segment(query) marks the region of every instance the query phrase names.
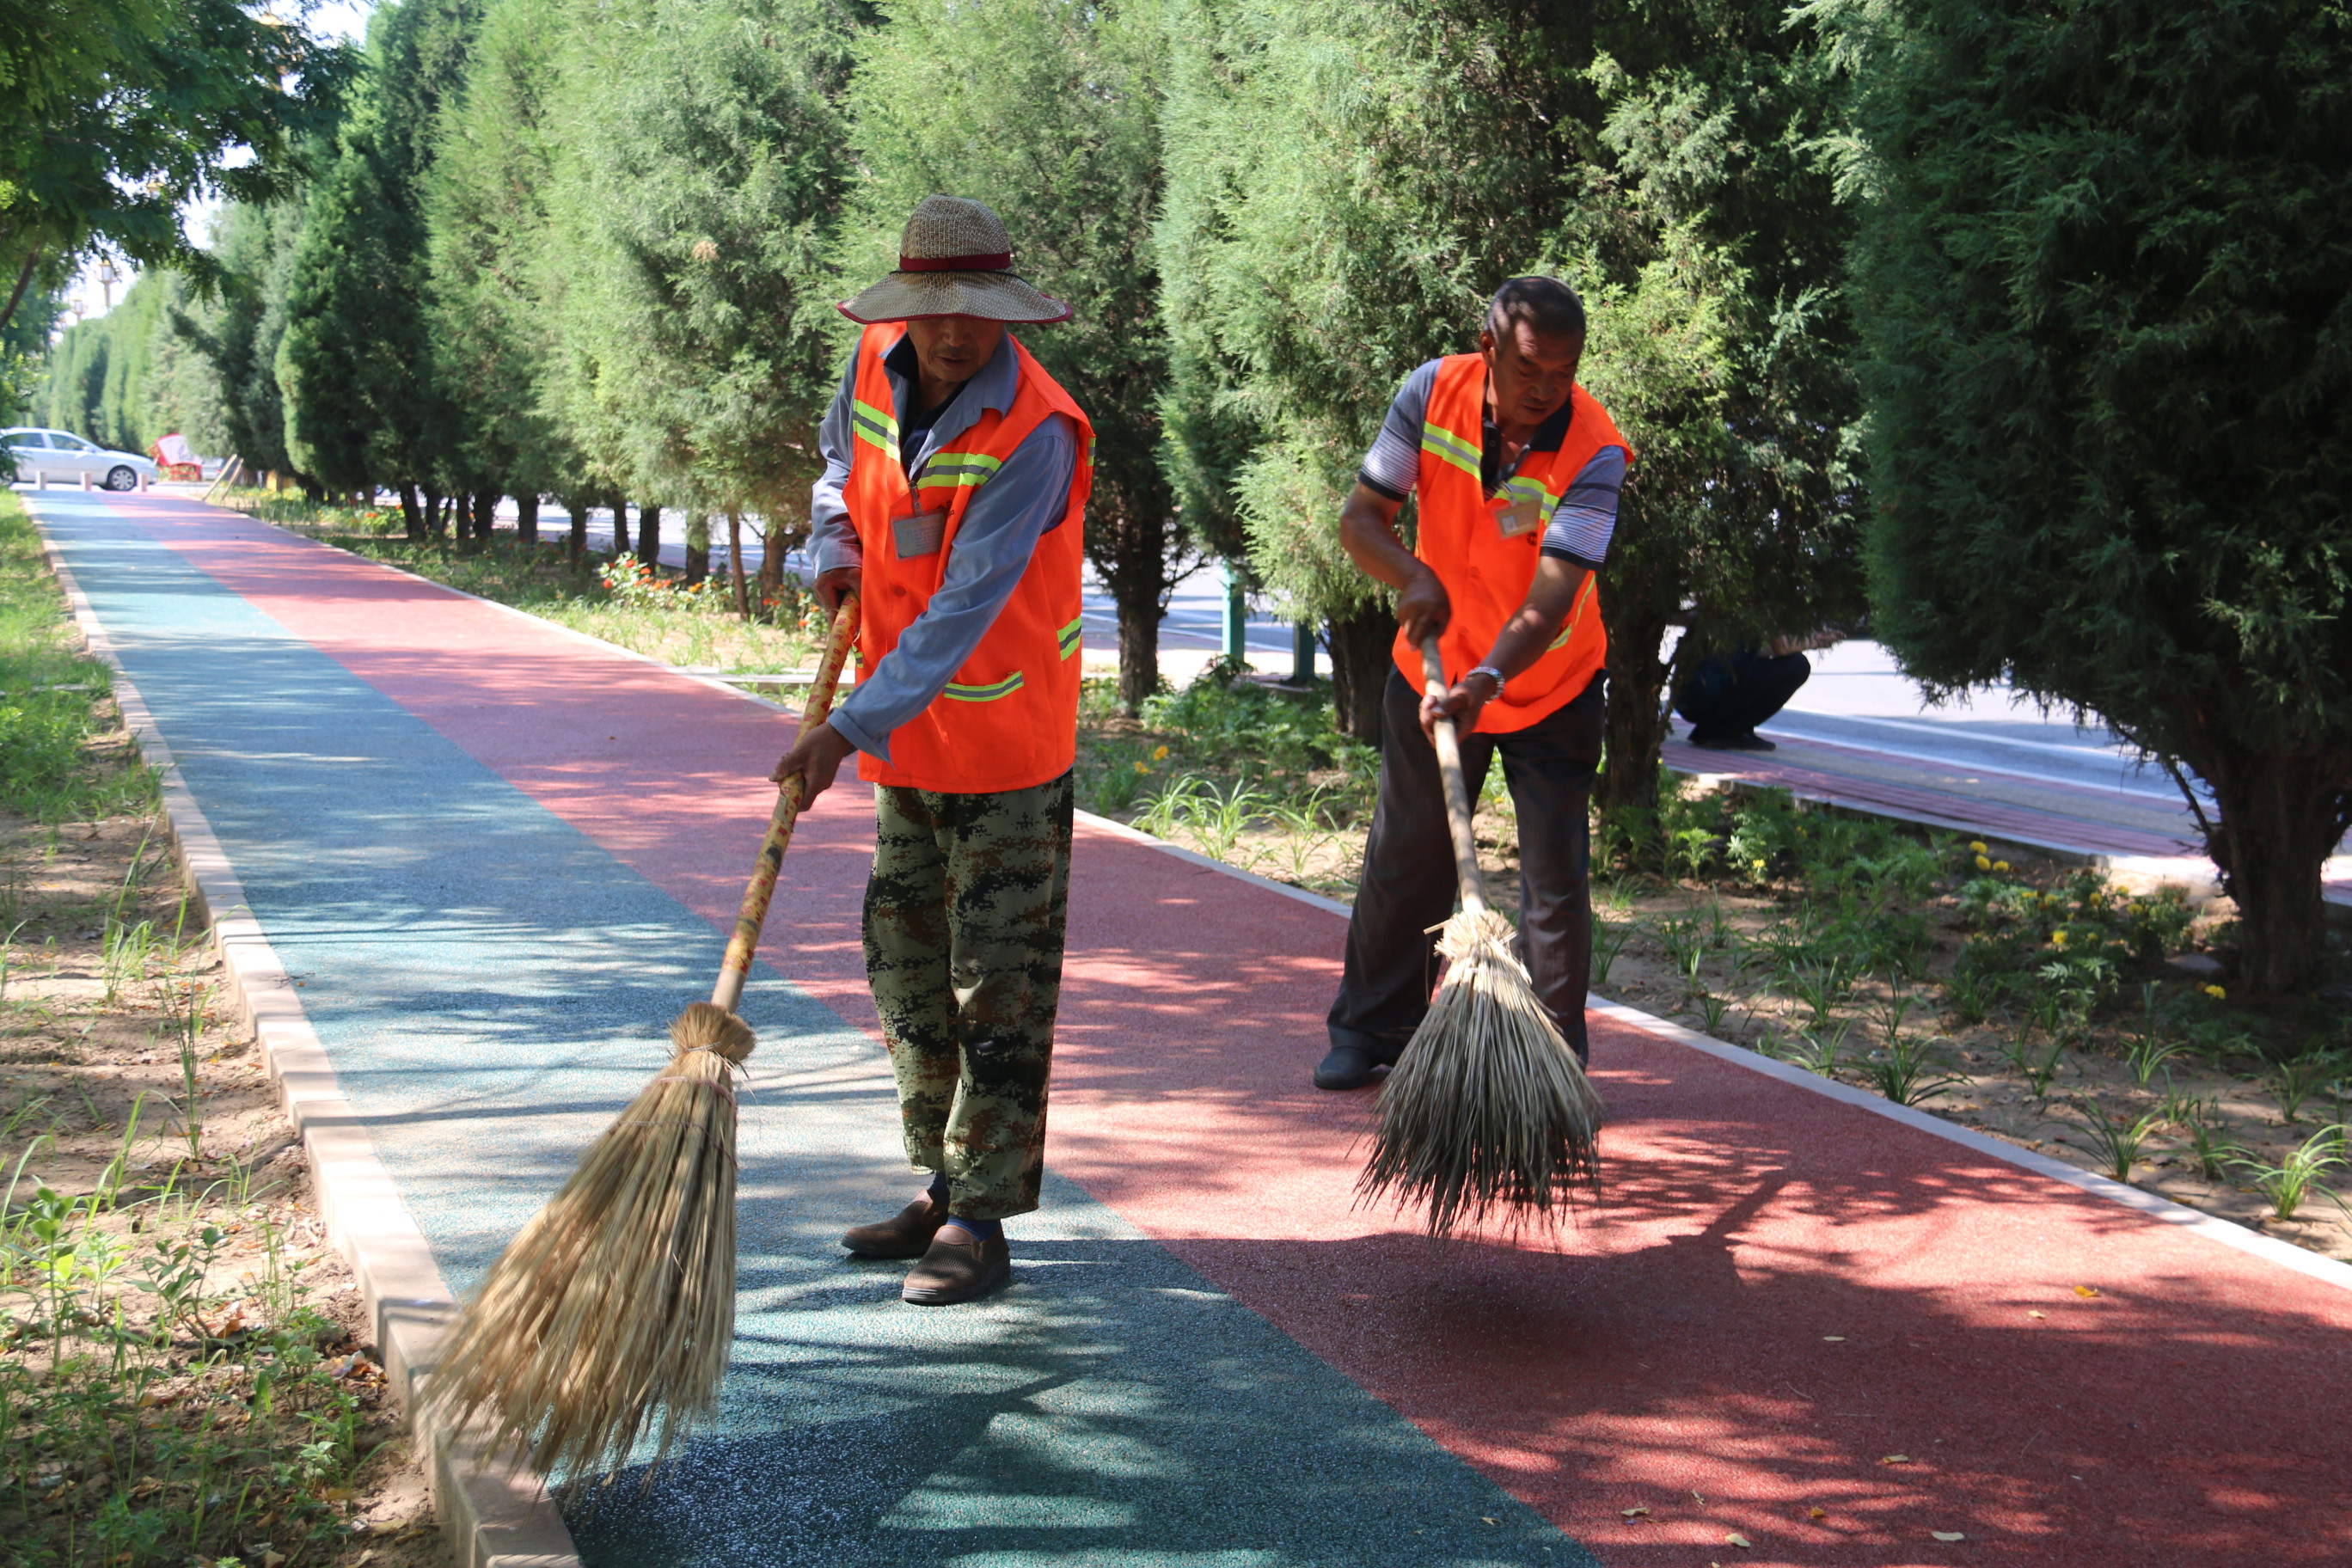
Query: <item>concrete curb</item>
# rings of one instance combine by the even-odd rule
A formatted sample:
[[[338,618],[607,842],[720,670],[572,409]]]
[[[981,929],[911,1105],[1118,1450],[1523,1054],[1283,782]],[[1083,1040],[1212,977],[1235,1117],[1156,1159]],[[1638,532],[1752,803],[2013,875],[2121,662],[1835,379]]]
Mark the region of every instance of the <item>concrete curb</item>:
[[[1594,995],[1588,1000],[1588,1012],[1749,1070],[1900,1123],[2075,1188],[2336,1287],[2352,1291],[2352,1266],[2053,1158],[2012,1144],[1741,1047],[1718,1040],[1633,1007]],[[1081,823],[1344,917],[1352,912],[1347,904],[1234,868],[1106,817],[1079,811]]]
[[[541,1477],[485,1446],[480,1436],[419,1415],[415,1380],[430,1372],[435,1344],[457,1307],[423,1233],[405,1207],[294,992],[293,984],[250,910],[236,873],[177,769],[173,754],[47,529],[27,508],[49,563],[89,650],[113,671],[113,696],[144,758],[160,778],[165,824],[182,862],[184,881],[205,912],[240,1020],[253,1032],[310,1163],[321,1223],[358,1279],[390,1380],[400,1394],[410,1424],[430,1450],[429,1478],[441,1529],[460,1568],[580,1568],[580,1558]]]

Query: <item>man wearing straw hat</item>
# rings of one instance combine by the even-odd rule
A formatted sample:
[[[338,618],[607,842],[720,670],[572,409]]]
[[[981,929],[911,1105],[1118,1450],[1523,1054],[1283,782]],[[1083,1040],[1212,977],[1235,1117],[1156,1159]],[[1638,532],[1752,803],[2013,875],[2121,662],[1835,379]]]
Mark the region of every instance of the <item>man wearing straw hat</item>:
[[[897,1082],[908,1158],[932,1179],[925,1194],[890,1219],[849,1229],[843,1245],[860,1258],[918,1259],[902,1290],[907,1302],[940,1306],[984,1296],[1010,1279],[1003,1220],[1038,1207],[1051,1049],[1064,947],[1080,661],[1083,510],[1092,482],[1087,418],[1005,327],[1065,321],[1070,310],[1014,275],[1011,242],[998,216],[980,202],[933,195],[917,207],[903,234],[898,269],[838,308],[865,328],[820,433],[826,468],[812,499],[816,594],[830,610],[848,589],[860,595],[860,676],[853,694],[781,759],[774,779],[802,774],[813,799],[853,750],[876,794],[878,843],[863,912],[866,961]]]
[[[1383,703],[1381,781],[1346,948],[1342,985],[1328,1018],[1329,1049],[1313,1079],[1324,1089],[1360,1089],[1397,1060],[1428,1008],[1435,954],[1431,932],[1452,913],[1457,884],[1437,763],[1427,731],[1440,715],[1454,719],[1472,799],[1498,752],[1516,805],[1521,850],[1520,946],[1538,998],[1580,1059],[1588,1051],[1584,1013],[1591,954],[1588,797],[1603,741],[1605,639],[1594,581],[1611,542],[1629,448],[1601,405],[1575,380],[1586,334],[1582,303],[1564,282],[1530,276],[1507,280],[1491,300],[1476,353],[1432,360],[1406,377],[1340,516],[1341,542],[1359,568],[1397,591],[1400,628]],[[1424,699],[1421,638],[1437,633],[1449,690],[1442,700]],[[1416,546],[1405,548],[1393,521],[1408,495],[1418,499]]]

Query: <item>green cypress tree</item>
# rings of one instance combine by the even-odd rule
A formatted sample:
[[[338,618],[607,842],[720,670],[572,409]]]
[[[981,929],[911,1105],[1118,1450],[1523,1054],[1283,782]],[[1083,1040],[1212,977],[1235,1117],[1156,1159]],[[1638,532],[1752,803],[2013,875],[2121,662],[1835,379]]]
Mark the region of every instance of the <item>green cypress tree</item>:
[[[1997,680],[2109,725],[2171,768],[2210,784],[2205,841],[2241,912],[2244,978],[2262,995],[2306,991],[2328,974],[2320,869],[2352,822],[2352,363],[2347,258],[2352,258],[2352,17],[2340,4],[2236,0],[2184,7],[2138,0],[1909,0],[1894,7],[1824,9],[1862,57],[1872,202],[1859,255],[1876,510],[1870,540],[1876,626],[1912,675],[1941,691]]]
[[[1859,608],[1850,484],[1840,459],[1854,412],[1835,296],[1846,226],[1813,145],[1831,127],[1830,84],[1808,41],[1738,7],[1616,5],[1587,8],[1399,0],[1183,0],[1172,9],[1168,200],[1160,235],[1171,335],[1167,462],[1189,515],[1227,550],[1245,542],[1254,571],[1308,621],[1328,621],[1343,728],[1374,738],[1394,625],[1386,593],[1354,571],[1337,544],[1337,510],[1400,379],[1423,359],[1472,350],[1486,297],[1507,276],[1554,271],[1586,291],[1595,320],[1582,373],[1638,452],[1601,596],[1611,634],[1610,765],[1599,792],[1604,805],[1639,812],[1654,806],[1668,625],[1687,605],[1716,639],[1809,628]]]
[[[426,191],[434,347],[438,380],[458,398],[461,437],[468,468],[517,495],[525,536],[534,537],[540,495],[568,497],[583,492],[590,480],[551,405],[550,381],[557,367],[557,313],[564,266],[551,237],[549,207],[564,153],[562,73],[567,8],[561,0],[494,0],[485,14],[461,95],[442,115]]]
[[[287,324],[277,367],[287,395],[286,442],[295,468],[333,489],[388,483],[437,496],[479,487],[462,441],[457,406],[437,374],[428,311],[429,268],[425,202],[439,116],[460,89],[480,13],[479,0],[400,0],[371,16],[365,75],[338,138],[337,157],[312,188],[287,299]],[[424,517],[407,504],[412,529],[437,525],[437,504]]]
[[[778,557],[806,533],[809,489],[821,468],[815,432],[835,385],[832,247],[851,166],[840,105],[858,8],[821,0],[656,0],[638,15],[605,24],[567,79],[577,109],[578,167],[559,194],[556,232],[575,268],[565,292],[563,401],[573,442],[648,500],[689,508],[689,557],[707,559],[709,513],[752,510],[767,521],[769,553]]]
[[[191,416],[206,433],[188,432],[200,449],[220,456],[235,455],[254,471],[286,470],[292,467],[286,449],[284,397],[277,375],[278,352],[285,326],[286,305],[306,204],[297,199],[263,205],[232,202],[218,218],[209,248],[218,268],[219,285],[213,298],[173,313],[172,325],[206,363],[217,402],[209,426]]]
[[[855,89],[857,144],[868,176],[857,192],[844,287],[855,287],[893,267],[907,214],[935,191],[984,201],[1000,212],[1019,249],[1016,266],[1033,284],[1075,307],[1071,322],[1015,332],[1087,414],[1097,432],[1093,489],[1086,520],[1086,551],[1118,608],[1121,700],[1131,712],[1158,687],[1157,638],[1168,593],[1190,545],[1160,461],[1160,397],[1169,372],[1151,226],[1161,198],[1160,122],[1168,38],[1157,5],[965,6],[947,0],[908,0],[890,8],[888,25],[865,39]]]

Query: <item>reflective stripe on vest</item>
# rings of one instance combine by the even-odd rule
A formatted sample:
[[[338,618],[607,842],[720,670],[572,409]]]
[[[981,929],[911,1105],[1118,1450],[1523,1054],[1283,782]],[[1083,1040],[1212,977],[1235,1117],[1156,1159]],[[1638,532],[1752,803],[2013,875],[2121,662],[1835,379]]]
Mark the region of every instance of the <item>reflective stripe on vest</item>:
[[[895,416],[887,405],[877,407],[861,399],[854,400],[852,413],[855,437],[876,446],[894,461],[898,460],[898,442],[899,427]]]
[[[1072,620],[1059,631],[1057,639],[1061,656],[1066,659],[1078,652],[1082,647],[1083,628],[1083,616]]]
[[[1073,425],[1078,452],[1061,520],[1044,532],[996,618],[935,700],[888,735],[889,763],[861,755],[858,773],[871,783],[957,794],[993,793],[1045,784],[1074,764],[1081,663],[1071,657],[1082,621],[1084,506],[1091,487],[1091,429],[1083,414],[1014,339],[1018,381],[1011,409],[988,409],[945,450],[934,453],[910,483],[901,465],[893,387],[882,360],[903,337],[903,323],[866,328],[853,369],[851,472],[843,495],[863,552],[859,663],[864,675],[887,658],[944,582],[969,505],[1043,421],[1060,415]],[[922,516],[924,550],[901,556],[897,544],[899,526]]]
[[[923,465],[914,480],[918,493],[938,488],[978,487],[994,476],[1003,465],[1000,458],[980,452],[953,451],[936,453]],[[935,498],[925,497],[926,504],[937,504]]]
[[[1570,424],[1559,451],[1526,453],[1518,471],[1487,495],[1481,475],[1486,374],[1479,355],[1442,359],[1432,386],[1422,437],[1415,554],[1433,569],[1447,591],[1453,612],[1440,641],[1441,660],[1450,681],[1486,659],[1503,626],[1524,604],[1536,574],[1545,527],[1573,479],[1603,447],[1626,445],[1606,413],[1580,385],[1572,389]],[[1534,724],[1580,695],[1605,664],[1607,639],[1594,577],[1588,574],[1557,637],[1532,667],[1517,674],[1481,712],[1478,731],[1505,734]],[[1416,690],[1423,685],[1421,655],[1399,632],[1393,650],[1396,666]],[[1517,525],[1529,514],[1541,521],[1533,530]]]

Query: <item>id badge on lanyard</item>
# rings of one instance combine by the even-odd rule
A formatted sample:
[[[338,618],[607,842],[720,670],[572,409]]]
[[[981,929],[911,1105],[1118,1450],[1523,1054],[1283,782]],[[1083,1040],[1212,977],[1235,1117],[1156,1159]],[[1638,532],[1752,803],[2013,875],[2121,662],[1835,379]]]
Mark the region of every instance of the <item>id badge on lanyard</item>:
[[[947,508],[940,509],[893,519],[892,525],[896,558],[905,560],[936,553],[942,548],[948,515]]]
[[[1542,510],[1539,501],[1525,499],[1513,499],[1495,507],[1495,514],[1501,535],[1507,540],[1534,531],[1542,522]]]

